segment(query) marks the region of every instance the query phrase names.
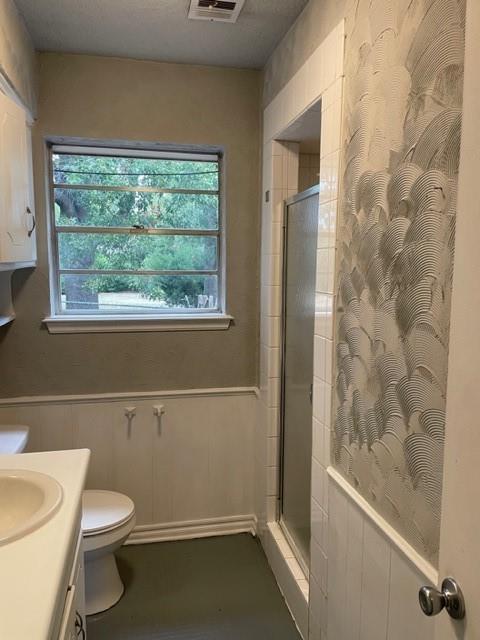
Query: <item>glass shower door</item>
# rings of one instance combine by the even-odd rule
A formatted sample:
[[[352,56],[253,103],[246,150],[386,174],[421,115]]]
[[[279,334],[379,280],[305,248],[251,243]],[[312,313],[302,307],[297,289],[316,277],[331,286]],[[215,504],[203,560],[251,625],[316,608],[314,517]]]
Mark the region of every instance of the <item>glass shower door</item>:
[[[287,201],[285,223],[284,302],[284,326],[282,398],[282,445],[281,525],[305,568],[309,567],[310,543],[310,510],[312,435],[312,399],[316,261],[319,194],[317,185]]]

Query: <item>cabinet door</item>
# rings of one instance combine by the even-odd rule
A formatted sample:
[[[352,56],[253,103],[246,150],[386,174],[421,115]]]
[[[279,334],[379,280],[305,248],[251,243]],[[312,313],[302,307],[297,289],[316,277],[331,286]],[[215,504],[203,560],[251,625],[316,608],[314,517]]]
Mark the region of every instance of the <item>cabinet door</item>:
[[[30,131],[27,125],[25,111],[4,94],[0,93],[0,262],[15,262],[30,261],[35,259],[34,215],[33,194],[31,172],[31,156]]]
[[[75,602],[75,587],[73,584],[69,589],[66,596],[65,604],[58,640],[76,640],[77,637],[75,624],[76,615]]]

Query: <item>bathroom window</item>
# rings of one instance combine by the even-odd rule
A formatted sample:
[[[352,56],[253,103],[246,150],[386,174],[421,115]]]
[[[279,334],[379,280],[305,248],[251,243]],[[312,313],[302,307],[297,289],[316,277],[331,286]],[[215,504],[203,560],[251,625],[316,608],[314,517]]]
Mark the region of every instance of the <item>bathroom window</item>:
[[[220,207],[221,154],[172,151],[156,151],[58,145],[50,146],[51,212],[52,316],[147,316],[163,317],[222,313],[222,217]]]

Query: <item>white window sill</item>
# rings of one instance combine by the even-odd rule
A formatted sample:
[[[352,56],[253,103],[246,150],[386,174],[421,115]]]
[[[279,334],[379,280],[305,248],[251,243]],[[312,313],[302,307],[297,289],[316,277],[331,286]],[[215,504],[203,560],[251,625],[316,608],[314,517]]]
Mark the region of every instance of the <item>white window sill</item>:
[[[186,314],[182,315],[172,315],[164,317],[140,315],[134,316],[115,315],[103,316],[79,315],[46,317],[43,321],[51,334],[97,333],[151,332],[168,331],[224,330],[228,329],[233,319],[231,315],[219,314],[199,314],[195,315]]]

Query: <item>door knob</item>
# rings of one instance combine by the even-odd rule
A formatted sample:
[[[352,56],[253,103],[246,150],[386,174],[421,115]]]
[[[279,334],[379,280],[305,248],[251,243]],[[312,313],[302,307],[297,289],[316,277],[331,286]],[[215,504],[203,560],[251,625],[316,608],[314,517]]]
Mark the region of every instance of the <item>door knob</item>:
[[[464,598],[461,589],[453,578],[445,578],[442,583],[441,591],[429,586],[423,586],[419,591],[419,600],[420,606],[424,614],[428,616],[433,616],[438,614],[444,608],[451,617],[455,619],[462,619],[465,615],[465,607]]]

